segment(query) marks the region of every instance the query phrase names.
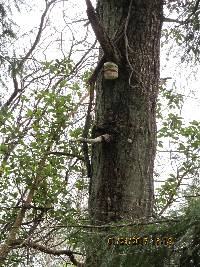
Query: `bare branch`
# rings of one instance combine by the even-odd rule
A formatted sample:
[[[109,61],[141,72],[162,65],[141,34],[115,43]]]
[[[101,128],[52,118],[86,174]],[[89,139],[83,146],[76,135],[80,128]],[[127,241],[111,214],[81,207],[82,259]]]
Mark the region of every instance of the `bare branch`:
[[[3,105],[2,110],[8,107],[12,102],[15,98],[20,91],[21,93],[21,89],[19,89],[17,79],[17,72],[21,70],[25,62],[30,56],[35,49],[39,42],[41,37],[44,25],[46,15],[48,11],[52,4],[53,4],[58,0],[53,0],[48,3],[46,1],[46,7],[41,17],[40,23],[37,35],[33,44],[27,53],[23,58],[13,70],[12,72],[12,76],[14,87],[14,91],[9,98],[5,104]]]
[[[19,64],[19,69],[21,69],[26,60],[27,60],[35,49],[40,40],[44,25],[45,19],[46,16],[48,11],[52,4],[53,4],[57,1],[55,0],[53,0],[48,3],[47,1],[46,3],[46,7],[41,17],[40,23],[39,26],[38,32],[36,36],[35,40],[33,44],[27,53],[24,57]]]
[[[112,136],[108,134],[104,134],[104,135],[99,136],[93,139],[89,139],[81,137],[81,138],[76,139],[72,139],[69,141],[75,142],[79,141],[82,142],[86,142],[91,144],[105,142],[103,141],[108,142],[110,142],[112,138]]]
[[[175,23],[182,24],[186,23],[184,21],[180,21],[176,19],[168,18],[164,17],[163,20],[163,22],[170,22]]]

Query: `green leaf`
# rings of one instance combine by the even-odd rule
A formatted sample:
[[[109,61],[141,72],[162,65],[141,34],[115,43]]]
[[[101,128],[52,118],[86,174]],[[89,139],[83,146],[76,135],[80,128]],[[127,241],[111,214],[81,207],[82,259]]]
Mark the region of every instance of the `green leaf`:
[[[67,82],[66,80],[62,80],[59,85],[60,87],[61,88],[66,86]]]
[[[33,115],[33,111],[31,109],[27,109],[27,116],[30,117]]]

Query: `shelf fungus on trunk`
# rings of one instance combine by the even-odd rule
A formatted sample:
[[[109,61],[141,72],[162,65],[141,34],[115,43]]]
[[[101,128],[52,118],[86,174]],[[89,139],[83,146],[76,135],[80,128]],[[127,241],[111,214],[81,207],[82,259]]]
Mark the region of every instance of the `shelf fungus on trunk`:
[[[118,78],[118,67],[115,63],[111,62],[105,62],[104,65],[104,78],[108,80],[113,80]]]

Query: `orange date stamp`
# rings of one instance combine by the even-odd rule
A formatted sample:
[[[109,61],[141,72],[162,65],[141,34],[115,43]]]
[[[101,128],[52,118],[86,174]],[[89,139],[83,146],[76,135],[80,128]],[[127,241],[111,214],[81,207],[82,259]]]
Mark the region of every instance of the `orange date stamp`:
[[[173,237],[169,236],[135,236],[131,237],[112,237],[108,238],[107,242],[109,246],[114,245],[127,245],[131,246],[142,245],[142,246],[149,245],[160,246],[162,245],[170,247],[174,245],[175,241]]]

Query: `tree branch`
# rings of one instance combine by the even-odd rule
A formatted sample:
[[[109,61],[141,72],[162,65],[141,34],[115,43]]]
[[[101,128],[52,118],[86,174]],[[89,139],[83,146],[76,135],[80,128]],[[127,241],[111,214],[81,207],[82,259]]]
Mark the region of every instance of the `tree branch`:
[[[95,69],[94,70],[93,74],[91,76],[88,81],[88,83],[90,86],[94,86],[95,83],[98,75],[100,71],[103,66],[103,65],[106,61],[106,58],[104,54],[103,56],[98,63]]]
[[[103,66],[103,65],[107,60],[107,58],[104,51],[104,55],[101,58],[97,64],[93,73],[89,79],[88,82],[89,85],[94,85],[96,81],[98,75],[100,71]],[[112,42],[114,47],[115,47],[122,37],[123,37],[124,33],[124,27],[127,20],[128,19],[123,19],[120,26],[115,35],[112,41],[110,42]],[[120,56],[119,57],[120,59]]]
[[[176,19],[168,18],[164,17],[163,20],[163,22],[169,22],[178,23],[182,25],[187,23],[191,21],[190,18],[195,14],[198,9],[200,2],[200,0],[197,0],[194,7],[192,11],[189,15],[186,20],[182,21],[180,21]]]
[[[112,136],[108,134],[104,134],[104,135],[99,136],[93,139],[89,139],[81,137],[81,138],[76,139],[72,139],[69,141],[76,142],[78,141],[83,142],[89,143],[91,144],[105,142],[103,141],[108,142],[110,142],[112,138]]]
[[[88,138],[89,131],[91,123],[91,117],[92,105],[94,97],[94,84],[92,85],[90,85],[89,88],[90,95],[88,107],[86,116],[85,123],[82,135],[83,138],[86,139]],[[83,142],[82,149],[84,157],[87,170],[87,176],[91,178],[92,175],[91,170],[91,165],[89,156],[89,152],[87,142]]]
[[[185,23],[189,22],[190,18],[195,14],[199,6],[200,0],[197,0],[193,9],[193,10],[186,20],[185,22],[187,22]]]
[[[23,206],[17,215],[14,223],[11,230],[10,231],[7,238],[4,243],[0,245],[0,266],[5,262],[6,258],[11,250],[12,249],[12,245],[13,243],[16,239],[17,234],[23,222],[26,212],[27,208],[31,203],[36,189],[41,180],[41,172],[43,169],[44,168],[48,152],[53,144],[53,140],[51,140],[51,142],[48,146],[46,152],[42,158],[41,159],[38,165],[38,169],[36,174],[35,181],[33,182],[31,187],[29,191]]]
[[[35,40],[33,44],[27,53],[23,58],[13,70],[12,72],[12,76],[14,87],[14,91],[11,95],[9,99],[7,101],[3,106],[1,110],[8,107],[12,102],[17,95],[21,90],[20,88],[19,90],[17,79],[17,72],[18,72],[22,69],[23,65],[25,62],[30,56],[35,49],[40,40],[43,28],[46,15],[51,5],[57,1],[58,0],[53,0],[48,3],[46,1],[46,7],[41,17],[39,28]]]
[[[84,161],[84,158],[82,156],[75,154],[65,152],[57,151],[52,151],[48,152],[49,155],[64,156],[71,157],[75,157],[80,160],[83,161]]]
[[[177,178],[177,184],[175,189],[176,191],[177,193],[177,191],[181,185],[182,182],[185,176],[192,171],[196,170],[197,169],[196,165],[195,167],[191,167],[193,168],[187,170],[181,175],[179,175],[178,169],[177,171],[177,175],[176,180]],[[162,216],[162,215],[171,205],[174,201],[175,193],[171,193],[169,196],[167,203],[165,205],[159,213],[158,215],[159,217]]]
[[[27,247],[32,248],[44,253],[52,255],[57,256],[65,255],[69,257],[70,261],[76,266],[79,267],[83,267],[84,265],[84,263],[81,263],[76,260],[74,256],[74,254],[78,255],[82,255],[81,253],[70,251],[72,250],[60,250],[50,249],[44,246],[37,243],[35,243],[31,241],[25,241],[25,242],[20,240],[16,240],[11,244],[16,247],[14,248],[23,247]]]
[[[104,29],[100,23],[95,11],[95,10],[90,0],[85,0],[87,7],[87,12],[88,18],[90,22],[97,39],[99,42],[103,50],[107,61],[112,61],[118,64],[120,60],[120,58],[119,54],[116,49],[114,45],[107,34],[106,33]]]
[[[19,69],[21,69],[24,63],[30,56],[36,47],[40,40],[43,28],[46,15],[48,11],[52,4],[53,4],[58,0],[53,0],[48,3],[46,0],[46,7],[41,17],[40,23],[39,26],[38,32],[36,36],[35,40],[33,44],[27,53],[24,57],[19,64]]]
[[[20,90],[18,86],[18,82],[17,80],[16,73],[15,75],[13,70],[13,72],[12,76],[13,74],[12,81],[13,79],[14,90],[10,97],[9,98],[6,102],[2,107],[1,110],[4,110],[5,109],[11,104],[13,100],[21,90]]]
[[[170,18],[168,18],[164,17],[163,20],[163,22],[170,22],[175,23],[184,24],[185,22],[184,21],[180,21],[176,19]]]

